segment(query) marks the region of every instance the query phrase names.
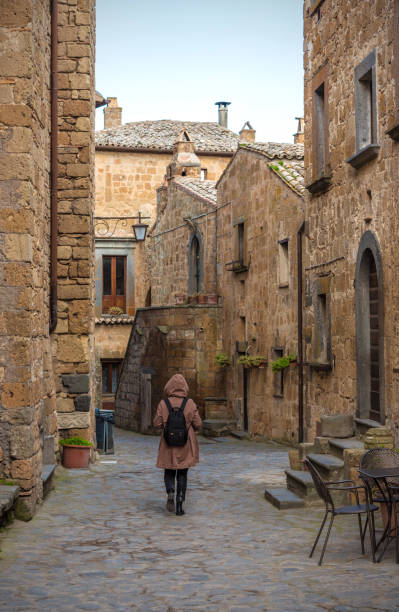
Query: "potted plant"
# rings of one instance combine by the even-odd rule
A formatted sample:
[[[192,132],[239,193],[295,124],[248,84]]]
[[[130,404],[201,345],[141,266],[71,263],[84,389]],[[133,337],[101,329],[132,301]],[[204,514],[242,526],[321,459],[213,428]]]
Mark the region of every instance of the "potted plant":
[[[198,304],[207,304],[207,295],[203,294],[198,294],[197,299]]]
[[[189,295],[187,300],[189,304],[194,304],[198,303],[198,293],[194,293]]]
[[[229,357],[225,354],[221,352],[217,353],[215,357],[215,364],[221,367],[225,367],[229,365],[231,365],[232,362],[230,357]]]
[[[218,295],[216,294],[209,294],[205,297],[207,297],[207,303],[213,305],[217,305],[218,303]]]
[[[266,357],[262,356],[252,355],[241,355],[238,359],[238,363],[243,365],[244,367],[249,368],[262,368],[266,366],[267,361]]]
[[[112,316],[119,316],[124,314],[124,313],[123,309],[117,306],[110,306],[108,310],[108,314]]]
[[[90,451],[92,446],[91,442],[78,436],[60,440],[60,444],[63,448],[63,466],[67,468],[88,468]]]

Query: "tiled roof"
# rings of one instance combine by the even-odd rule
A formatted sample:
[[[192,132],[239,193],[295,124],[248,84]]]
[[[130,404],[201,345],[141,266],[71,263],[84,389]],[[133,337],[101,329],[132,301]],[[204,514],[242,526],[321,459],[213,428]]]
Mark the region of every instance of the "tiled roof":
[[[175,177],[174,180],[178,185],[185,190],[190,192],[196,196],[207,201],[213,205],[216,205],[217,200],[216,181],[195,179],[188,177]]]
[[[271,162],[268,164],[269,168],[273,171],[292,189],[299,195],[303,196],[305,192],[304,179],[304,164],[302,159],[302,161],[295,159],[283,159],[275,162]]]
[[[279,158],[277,159],[303,159],[304,155],[304,144],[276,143],[272,142],[246,143],[240,142],[240,148],[245,148],[260,153],[271,159]]]
[[[108,147],[162,151],[172,152],[173,146],[183,129],[187,129],[194,144],[196,152],[235,153],[239,142],[239,136],[230,130],[212,122],[189,122],[165,120],[128,123],[125,125],[96,132],[95,137],[95,144],[99,147]]]
[[[268,165],[270,169],[276,173],[289,187],[299,195],[303,196],[305,192],[304,179],[304,144],[276,143],[264,142],[266,143],[240,143],[240,148],[258,153],[264,155],[267,159],[272,160]]]

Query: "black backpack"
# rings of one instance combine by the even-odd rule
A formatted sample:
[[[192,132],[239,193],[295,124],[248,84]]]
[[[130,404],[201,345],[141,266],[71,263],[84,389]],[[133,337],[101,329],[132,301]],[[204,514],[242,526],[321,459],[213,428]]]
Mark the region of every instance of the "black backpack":
[[[167,397],[164,400],[169,411],[169,415],[164,428],[164,438],[168,446],[173,446],[178,447],[183,446],[186,444],[188,437],[188,430],[184,414],[184,408],[188,398],[184,398],[181,405],[177,410],[172,407]]]

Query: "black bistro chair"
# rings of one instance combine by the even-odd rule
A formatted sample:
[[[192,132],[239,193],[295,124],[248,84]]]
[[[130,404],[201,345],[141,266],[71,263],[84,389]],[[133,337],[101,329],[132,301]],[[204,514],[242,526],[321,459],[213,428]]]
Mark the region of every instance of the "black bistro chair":
[[[324,482],[313,462],[309,458],[305,458],[304,463],[311,475],[317,492],[320,497],[324,502],[326,508],[324,517],[320,528],[309,556],[312,557],[329,514],[331,514],[331,517],[321,554],[318,564],[321,566],[335,516],[357,514],[358,516],[359,528],[362,554],[365,554],[364,542],[367,525],[369,529],[371,547],[373,562],[375,562],[375,542],[372,518],[372,514],[379,508],[373,504],[369,504],[367,496],[365,504],[360,504],[358,491],[361,490],[366,493],[365,487],[361,485],[356,485],[354,481],[350,480],[345,480],[333,482]],[[336,507],[331,495],[331,491],[349,492],[353,491],[356,498],[356,504]],[[361,518],[361,514],[366,514],[366,521],[363,529]]]
[[[394,525],[394,535],[392,535],[389,524],[384,530],[382,537],[376,546],[376,551],[384,541],[383,549],[379,559],[380,561],[391,540],[394,538],[396,542],[396,562],[399,563],[399,529],[397,512],[399,511],[399,478],[393,478],[383,481],[378,480],[367,477],[364,473],[359,473],[365,485],[370,503],[386,504],[387,507],[392,504],[392,513]],[[394,468],[399,467],[399,453],[391,449],[385,448],[376,448],[367,451],[362,457],[360,461],[359,471],[366,470],[369,468]]]

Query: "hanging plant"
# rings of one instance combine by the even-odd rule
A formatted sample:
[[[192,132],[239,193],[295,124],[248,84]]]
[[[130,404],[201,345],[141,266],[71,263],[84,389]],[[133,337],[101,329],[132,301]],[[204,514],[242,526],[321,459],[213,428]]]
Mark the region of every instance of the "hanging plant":
[[[297,360],[297,356],[293,354],[289,354],[291,355],[284,356],[279,358],[278,359],[271,362],[271,367],[274,373],[278,372],[285,369],[286,368],[291,364],[295,364]]]
[[[249,355],[241,355],[238,359],[238,363],[242,365],[247,368],[261,368],[265,367],[267,363],[267,359],[263,356]]]
[[[215,364],[221,367],[225,367],[232,364],[231,358],[227,355],[221,352],[222,353],[217,353],[215,357]]]

